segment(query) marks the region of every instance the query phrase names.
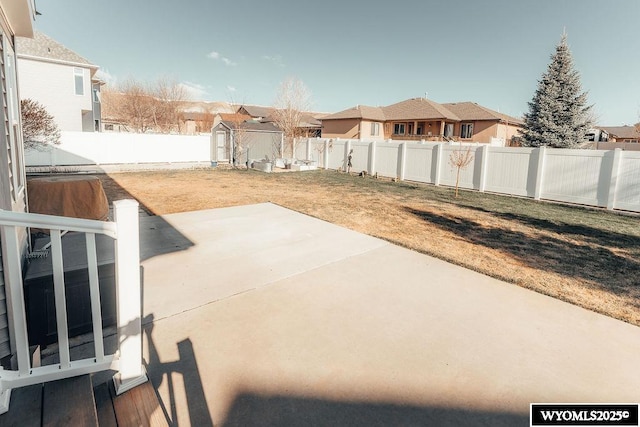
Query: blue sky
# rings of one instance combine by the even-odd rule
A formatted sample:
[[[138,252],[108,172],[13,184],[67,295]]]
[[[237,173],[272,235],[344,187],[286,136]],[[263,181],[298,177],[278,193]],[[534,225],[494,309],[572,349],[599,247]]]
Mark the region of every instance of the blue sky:
[[[302,80],[311,91],[314,111],[336,112],[359,104],[378,106],[426,95],[437,102],[471,101],[517,117],[526,111],[539,80],[565,28],[578,72],[600,125],[612,126],[640,122],[640,0],[479,0],[313,1],[117,0],[37,0],[37,9],[43,14],[36,19],[36,28],[95,63],[116,80],[131,77],[148,82],[167,75],[189,86],[195,99],[272,105],[279,83],[289,76]]]

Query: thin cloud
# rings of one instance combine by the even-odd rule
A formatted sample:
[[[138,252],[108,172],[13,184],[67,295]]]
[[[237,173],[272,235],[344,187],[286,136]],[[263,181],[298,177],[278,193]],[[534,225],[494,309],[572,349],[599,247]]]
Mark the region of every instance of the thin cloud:
[[[238,64],[237,63],[226,57],[222,56],[219,52],[215,51],[211,51],[211,52],[207,54],[207,58],[222,62],[227,66],[235,66]]]
[[[236,92],[237,88],[236,90],[236,87],[228,85],[227,87],[226,87],[229,92]]]
[[[115,85],[117,78],[106,70],[102,69],[99,69],[96,74],[97,78],[103,81],[107,84],[111,86]]]
[[[263,55],[261,58],[264,60],[271,62],[276,65],[280,67],[285,67],[283,60],[281,55],[273,55],[275,56],[269,55]]]
[[[203,100],[205,96],[208,92],[205,86],[193,82],[185,81],[179,84],[186,92],[191,99],[196,100]]]

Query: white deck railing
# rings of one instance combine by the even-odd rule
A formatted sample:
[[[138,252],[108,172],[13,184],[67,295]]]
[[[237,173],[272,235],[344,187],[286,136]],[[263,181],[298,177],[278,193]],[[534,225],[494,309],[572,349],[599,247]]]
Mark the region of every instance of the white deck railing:
[[[138,203],[133,200],[122,200],[114,202],[114,222],[107,222],[28,213],[0,211],[0,227],[6,251],[5,255],[7,311],[12,341],[17,361],[17,370],[0,370],[0,414],[8,411],[11,389],[112,369],[117,371],[114,380],[117,395],[147,381],[142,362],[141,303],[138,208]],[[30,358],[22,274],[23,261],[19,233],[25,227],[37,228],[50,230],[55,303],[60,363],[39,367],[33,367]],[[65,285],[61,235],[62,231],[68,231],[85,233],[87,255],[95,357],[71,361],[65,291]],[[105,354],[103,339],[96,243],[95,234],[102,234],[115,238],[115,275],[118,346],[115,354]]]

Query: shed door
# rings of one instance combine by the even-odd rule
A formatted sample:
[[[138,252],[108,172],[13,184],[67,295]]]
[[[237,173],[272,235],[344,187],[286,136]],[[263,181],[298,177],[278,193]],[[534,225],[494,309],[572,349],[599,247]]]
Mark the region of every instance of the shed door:
[[[221,131],[217,131],[216,134],[217,157],[217,161],[228,161],[229,159],[227,155],[227,150],[225,149],[226,141],[226,132]]]

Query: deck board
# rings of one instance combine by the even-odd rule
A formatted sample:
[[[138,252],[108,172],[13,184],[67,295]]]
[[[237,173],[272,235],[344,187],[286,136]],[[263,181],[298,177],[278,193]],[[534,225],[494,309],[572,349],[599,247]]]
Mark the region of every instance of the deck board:
[[[90,376],[86,375],[47,383],[44,385],[43,398],[43,421],[42,425],[47,427],[52,426],[97,426],[98,424],[92,386]]]
[[[143,425],[155,427],[168,426],[169,425],[165,417],[159,402],[158,397],[151,383],[147,382],[134,388],[119,396],[113,396],[113,405],[116,416],[118,427],[139,426]]]
[[[42,407],[42,395],[43,389],[42,384],[36,384],[34,385],[20,388],[12,390],[11,394],[10,407],[9,412],[0,416],[0,425],[8,427],[38,427],[41,425]]]
[[[113,388],[113,384],[109,381],[94,387],[94,397],[96,405],[96,409],[99,425],[101,427],[116,427],[118,426],[111,396],[110,388]]]

